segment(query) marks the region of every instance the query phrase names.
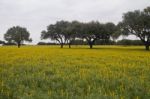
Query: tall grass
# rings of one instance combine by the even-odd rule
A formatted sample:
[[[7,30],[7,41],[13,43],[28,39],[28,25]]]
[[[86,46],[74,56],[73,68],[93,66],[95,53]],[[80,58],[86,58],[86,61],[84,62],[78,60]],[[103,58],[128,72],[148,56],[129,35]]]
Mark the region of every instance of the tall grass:
[[[23,47],[19,49],[15,47],[0,47],[0,99],[150,99],[150,52],[144,51],[143,47],[133,47],[111,46],[98,46],[93,49],[89,49],[88,46],[75,46],[71,49],[67,48],[60,49],[59,46],[29,46]]]

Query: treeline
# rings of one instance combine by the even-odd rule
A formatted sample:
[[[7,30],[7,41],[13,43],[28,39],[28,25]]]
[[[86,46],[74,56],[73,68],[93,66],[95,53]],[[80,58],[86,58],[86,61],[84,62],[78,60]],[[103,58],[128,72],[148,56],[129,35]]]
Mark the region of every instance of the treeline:
[[[119,41],[115,42],[111,40],[110,40],[107,42],[103,42],[99,40],[96,41],[94,45],[136,45],[134,46],[138,45],[137,46],[141,45],[145,45],[140,41],[142,40],[133,40],[127,39],[123,39],[121,40],[117,40]],[[72,45],[87,45],[87,42],[86,41],[78,40],[74,40],[72,43]],[[44,42],[40,42],[36,44],[39,45],[60,45],[57,43],[53,43],[47,42],[49,43]]]
[[[59,21],[54,24],[49,25],[47,28],[47,30],[42,31],[41,38],[42,39],[49,39],[57,41],[57,43],[61,45],[61,47],[62,49],[64,44],[68,44],[70,49],[74,40],[78,39],[85,40],[90,47],[91,48],[92,48],[96,41],[99,40],[103,41],[104,42],[108,42],[112,36],[112,39],[114,35],[112,34],[117,33],[117,29],[118,30],[116,25],[110,22],[108,23],[101,23],[97,21],[96,22],[94,21],[86,23],[82,23],[77,21],[70,22],[66,21]],[[118,38],[120,34],[115,37]]]
[[[102,23],[97,21],[86,22],[72,21],[72,22],[61,20],[63,21],[58,21],[54,24],[51,24],[47,26],[47,29],[42,31],[41,34],[41,39],[49,39],[52,41],[56,41],[56,44],[59,44],[62,49],[64,45],[68,45],[69,48],[71,48],[71,45],[75,43],[77,43],[77,41],[80,40],[82,41],[82,44],[88,44],[90,48],[94,48],[93,47],[94,44],[99,45],[116,44],[125,45],[123,44],[132,45],[140,45],[145,45],[145,49],[148,50],[149,50],[150,42],[150,7],[148,7],[141,11],[140,10],[130,11],[124,14],[123,15],[123,20],[116,25],[114,23],[110,22],[106,23]],[[30,38],[30,34],[26,28],[18,26],[15,26],[11,28],[4,34],[4,38],[7,42],[8,43],[14,43],[18,45],[19,48],[24,42],[25,41],[31,42],[33,40]],[[140,39],[140,41],[123,40],[116,42],[116,39],[121,35],[126,36],[130,35],[134,35]],[[41,42],[40,42],[39,44],[45,44]],[[47,45],[51,44],[52,43],[48,43]],[[78,42],[80,44],[81,42]]]

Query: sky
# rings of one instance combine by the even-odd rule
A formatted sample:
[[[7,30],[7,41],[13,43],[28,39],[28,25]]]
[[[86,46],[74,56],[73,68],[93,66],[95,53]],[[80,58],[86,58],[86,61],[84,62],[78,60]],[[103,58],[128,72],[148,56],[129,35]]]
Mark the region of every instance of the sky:
[[[40,38],[41,32],[42,30],[46,30],[46,28],[49,24],[53,24],[57,21],[63,20],[70,21],[77,20],[82,22],[97,21],[104,23],[107,22],[113,22],[116,24],[120,21],[122,20],[122,15],[127,12],[130,11],[138,10],[142,10],[148,6],[150,6],[150,0],[0,0],[0,40],[4,40],[3,37],[7,30],[13,26],[18,26],[26,27],[29,32],[30,32],[31,36],[32,40],[33,38],[32,44],[35,44],[42,40]],[[136,37],[131,37],[129,38],[133,39]]]

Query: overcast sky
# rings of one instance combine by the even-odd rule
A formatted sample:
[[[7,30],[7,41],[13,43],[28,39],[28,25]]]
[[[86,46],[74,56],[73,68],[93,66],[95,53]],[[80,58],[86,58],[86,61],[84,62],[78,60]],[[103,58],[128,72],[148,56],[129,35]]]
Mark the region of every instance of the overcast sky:
[[[132,11],[138,9],[142,10],[143,9],[150,5],[150,0],[0,0],[0,40],[3,40],[3,34],[6,33],[7,29],[13,26],[19,25],[20,26],[26,27],[31,34],[32,39],[34,44],[40,41],[40,35],[42,30],[46,29],[46,26],[57,21],[61,20],[65,20],[69,21],[76,20],[84,22],[87,22],[93,20],[103,22],[113,22],[116,24],[120,21],[122,20],[122,14],[128,11]]]

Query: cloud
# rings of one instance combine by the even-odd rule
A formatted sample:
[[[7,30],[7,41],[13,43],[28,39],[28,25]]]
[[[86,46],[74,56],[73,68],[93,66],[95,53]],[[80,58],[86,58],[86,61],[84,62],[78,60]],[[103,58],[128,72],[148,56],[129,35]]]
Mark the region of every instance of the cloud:
[[[59,20],[69,20],[67,21],[78,20],[84,22],[90,21],[93,20],[97,20],[101,22],[109,22],[109,21],[113,22],[117,24],[122,18],[122,14],[126,12],[131,10],[142,9],[150,5],[150,4],[149,0],[0,0],[0,39],[3,39],[3,35],[7,30],[9,28],[13,26],[18,25],[25,27],[29,30],[33,39],[33,43],[36,43],[40,41],[40,32],[44,29],[46,29],[46,26]]]

